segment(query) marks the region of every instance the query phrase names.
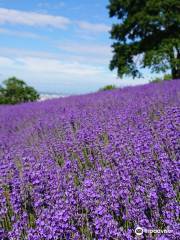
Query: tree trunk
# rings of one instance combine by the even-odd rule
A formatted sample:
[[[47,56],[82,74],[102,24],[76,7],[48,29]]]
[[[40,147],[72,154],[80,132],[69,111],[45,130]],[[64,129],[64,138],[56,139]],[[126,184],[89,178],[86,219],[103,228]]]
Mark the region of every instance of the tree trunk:
[[[172,75],[173,79],[180,79],[180,52],[178,48],[177,51],[177,55],[176,60],[178,61],[177,64],[173,64],[171,65],[172,67]]]
[[[173,79],[180,79],[180,67],[179,69],[177,68],[178,69],[174,68],[172,70],[172,75]]]

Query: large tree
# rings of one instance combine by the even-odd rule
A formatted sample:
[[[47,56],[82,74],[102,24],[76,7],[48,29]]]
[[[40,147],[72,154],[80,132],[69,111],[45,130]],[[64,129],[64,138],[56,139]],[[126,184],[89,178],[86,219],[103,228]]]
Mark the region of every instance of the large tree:
[[[113,50],[113,57],[110,64],[110,70],[117,69],[118,74],[121,78],[124,75],[132,75],[133,77],[137,77],[141,76],[140,68],[144,68],[146,67],[151,68],[152,72],[164,72],[170,69],[172,73],[173,78],[176,79],[180,78],[180,0],[110,0],[108,7],[110,17],[116,17],[118,21],[113,26],[111,32],[111,38],[115,40],[112,46]]]
[[[32,87],[28,86],[25,82],[14,77],[8,79],[3,82],[3,86],[0,86],[0,104],[14,104],[18,103],[34,101],[38,99],[39,99],[39,95],[36,90]]]

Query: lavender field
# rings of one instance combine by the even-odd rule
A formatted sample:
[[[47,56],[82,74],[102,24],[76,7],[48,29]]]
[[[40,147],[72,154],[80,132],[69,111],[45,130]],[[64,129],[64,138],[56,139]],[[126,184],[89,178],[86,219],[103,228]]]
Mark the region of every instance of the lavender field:
[[[142,86],[132,87],[80,96],[75,96],[36,103],[30,103],[13,106],[0,106],[0,239],[27,240],[64,240],[68,239],[85,240],[113,240],[120,239],[125,240],[144,239],[171,240],[180,239],[179,226],[179,208],[178,204],[180,197],[178,190],[178,183],[180,170],[178,164],[180,157],[180,80],[175,80],[157,84],[149,84]],[[137,226],[147,229],[156,229],[165,231],[165,233],[144,233],[140,237],[134,233]]]

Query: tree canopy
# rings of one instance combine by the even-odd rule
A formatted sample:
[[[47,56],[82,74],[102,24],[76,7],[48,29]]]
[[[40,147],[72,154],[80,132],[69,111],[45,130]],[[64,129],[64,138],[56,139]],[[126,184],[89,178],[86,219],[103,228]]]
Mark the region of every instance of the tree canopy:
[[[170,68],[174,79],[180,78],[180,0],[109,0],[108,8],[110,17],[117,17],[118,22],[112,26],[111,34],[111,38],[115,40],[112,46],[113,50],[113,57],[110,64],[110,69],[112,70],[117,69],[118,76],[122,77],[124,75],[131,75],[134,77],[140,77],[141,75],[140,68],[144,68],[146,67],[150,68],[152,72],[165,72]]]
[[[39,99],[39,95],[36,90],[32,87],[28,86],[24,81],[20,80],[15,77],[13,77],[8,79],[3,82],[3,86],[0,86],[0,104],[13,104],[25,102],[31,102],[36,100]]]

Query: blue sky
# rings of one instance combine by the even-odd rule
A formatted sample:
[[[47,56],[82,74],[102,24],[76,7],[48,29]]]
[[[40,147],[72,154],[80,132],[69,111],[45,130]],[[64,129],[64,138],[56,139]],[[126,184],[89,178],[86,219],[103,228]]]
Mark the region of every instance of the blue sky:
[[[11,76],[15,76],[24,80],[29,84],[35,87],[38,91],[45,92],[52,92],[74,94],[92,92],[107,84],[115,84],[119,86],[140,84],[148,82],[150,75],[148,71],[145,71],[145,78],[134,80],[130,78],[118,79],[115,72],[110,72],[108,66],[112,55],[110,46],[112,42],[109,38],[109,31],[113,20],[109,18],[107,8],[108,0],[33,0],[29,1],[21,0],[0,0],[0,82],[5,79]]]

